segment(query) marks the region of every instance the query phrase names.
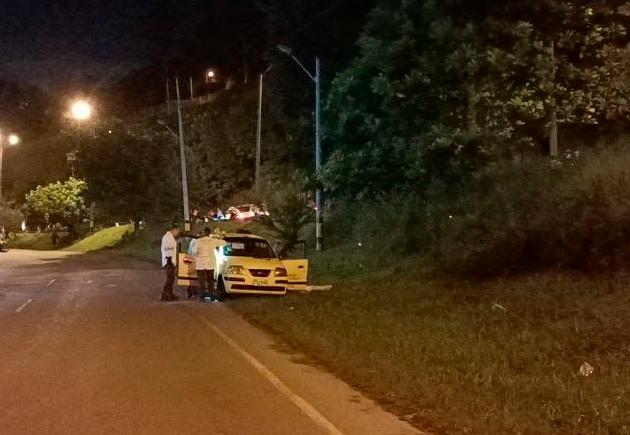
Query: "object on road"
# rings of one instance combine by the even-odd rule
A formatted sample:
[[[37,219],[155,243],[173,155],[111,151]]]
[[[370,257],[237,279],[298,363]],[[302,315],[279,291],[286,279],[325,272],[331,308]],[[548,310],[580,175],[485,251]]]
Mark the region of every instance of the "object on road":
[[[589,364],[588,362],[585,362],[580,366],[579,373],[581,376],[588,377],[594,373],[594,367]]]

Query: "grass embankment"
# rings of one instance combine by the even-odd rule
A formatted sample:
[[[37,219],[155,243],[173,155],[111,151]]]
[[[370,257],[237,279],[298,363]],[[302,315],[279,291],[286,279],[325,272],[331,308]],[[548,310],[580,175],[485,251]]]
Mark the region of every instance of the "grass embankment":
[[[56,248],[53,246],[51,235],[47,233],[16,233],[15,236],[8,240],[7,247],[11,249],[47,250],[52,250]]]
[[[134,229],[132,225],[121,225],[102,229],[95,232],[78,241],[72,245],[63,249],[67,251],[80,252],[86,253],[113,247],[123,242],[124,239],[132,234]]]
[[[283,299],[247,298],[231,301],[230,305],[326,366],[341,377],[420,426],[439,433],[630,433],[630,319],[627,314],[630,298],[627,288],[628,277],[604,277],[550,273],[478,283],[450,282],[426,278],[412,260],[385,269],[374,260],[350,250],[334,250],[313,261],[312,267],[321,283],[336,282],[333,292],[294,295]],[[594,367],[594,373],[588,377],[579,375],[579,368],[585,361]]]

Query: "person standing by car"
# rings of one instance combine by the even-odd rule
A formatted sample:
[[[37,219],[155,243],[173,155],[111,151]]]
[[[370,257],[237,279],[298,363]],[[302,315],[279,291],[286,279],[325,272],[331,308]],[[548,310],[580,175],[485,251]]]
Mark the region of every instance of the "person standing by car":
[[[7,252],[6,247],[5,249],[6,239],[6,231],[4,225],[0,225],[0,252]]]
[[[206,297],[210,297],[212,301],[218,300],[215,290],[214,279],[214,271],[216,262],[215,253],[215,249],[224,244],[221,240],[216,239],[211,236],[211,232],[209,228],[203,229],[203,237],[199,238],[193,249],[193,254],[195,257],[195,261],[200,291],[200,301],[204,302]]]
[[[178,299],[178,297],[172,293],[175,280],[176,268],[175,263],[177,256],[177,243],[176,239],[179,235],[179,228],[177,223],[173,223],[170,228],[165,234],[162,239],[161,245],[162,265],[166,273],[166,280],[161,297],[161,301],[173,301]]]
[[[199,232],[199,233],[193,236],[189,244],[188,253],[188,258],[183,261],[187,262],[191,261],[190,257],[194,257],[195,256],[194,252],[199,238],[203,237],[203,232]],[[189,299],[198,294],[197,288],[192,283],[187,286],[187,295]]]

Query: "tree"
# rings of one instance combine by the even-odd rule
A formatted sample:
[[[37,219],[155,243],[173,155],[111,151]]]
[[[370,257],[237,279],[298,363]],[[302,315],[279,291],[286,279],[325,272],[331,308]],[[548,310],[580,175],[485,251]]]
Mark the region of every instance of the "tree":
[[[327,103],[329,126],[326,143],[332,149],[325,171],[325,180],[330,188],[349,196],[383,194],[393,189],[423,193],[437,182],[451,189],[492,162],[544,148],[549,115],[554,108],[561,122],[580,126],[613,119],[627,119],[628,99],[626,94],[627,58],[626,36],[627,6],[616,0],[599,2],[597,8],[566,0],[544,0],[529,2],[499,2],[463,0],[381,0],[373,11],[358,44],[360,53],[346,70],[335,77]],[[552,43],[556,46],[555,61],[551,51]]]
[[[269,230],[273,238],[280,244],[279,252],[280,257],[286,257],[299,241],[301,233],[305,226],[313,220],[313,210],[307,206],[305,191],[306,182],[299,174],[281,182],[272,184],[267,186],[267,191],[264,195],[264,201],[271,216],[262,219],[263,226]]]
[[[86,213],[83,195],[87,189],[87,185],[85,181],[77,179],[71,177],[69,180],[63,183],[59,182],[53,183],[46,186],[39,186],[26,195],[25,200],[25,209],[27,217],[31,225],[38,225],[59,224],[69,229],[70,233],[76,236],[75,227],[77,223],[79,223]]]

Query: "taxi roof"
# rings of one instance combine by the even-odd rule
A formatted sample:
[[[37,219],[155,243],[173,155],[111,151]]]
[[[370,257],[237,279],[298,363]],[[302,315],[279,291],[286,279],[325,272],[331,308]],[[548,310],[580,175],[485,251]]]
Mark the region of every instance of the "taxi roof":
[[[247,238],[261,240],[266,240],[264,237],[252,234],[242,233],[226,233],[228,234],[224,234],[221,236],[223,239],[228,238]]]

